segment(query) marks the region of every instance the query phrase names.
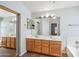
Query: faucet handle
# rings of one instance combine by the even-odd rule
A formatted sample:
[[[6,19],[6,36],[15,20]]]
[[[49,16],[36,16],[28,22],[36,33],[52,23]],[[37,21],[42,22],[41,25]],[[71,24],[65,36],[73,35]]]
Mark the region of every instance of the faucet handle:
[[[75,41],[76,44],[79,44],[79,41]]]

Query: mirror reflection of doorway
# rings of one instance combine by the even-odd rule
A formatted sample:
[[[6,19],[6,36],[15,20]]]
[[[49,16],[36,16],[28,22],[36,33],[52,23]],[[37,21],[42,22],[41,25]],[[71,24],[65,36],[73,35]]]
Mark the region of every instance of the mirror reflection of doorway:
[[[56,35],[58,34],[54,32],[56,32],[55,28],[57,27],[57,23],[52,23],[51,26],[51,35]]]
[[[37,22],[37,32],[38,34],[36,35],[40,35],[40,22]]]
[[[18,44],[17,46],[18,43],[15,41],[19,41],[17,39],[17,31],[16,33],[17,29],[16,31],[17,25],[17,23],[16,23],[18,19],[16,12],[9,9],[1,5],[0,6],[0,57],[14,57],[20,53],[18,52],[17,51],[18,46],[17,48]],[[12,12],[11,13],[11,11],[12,11]],[[17,43],[17,44],[16,45],[16,43]]]

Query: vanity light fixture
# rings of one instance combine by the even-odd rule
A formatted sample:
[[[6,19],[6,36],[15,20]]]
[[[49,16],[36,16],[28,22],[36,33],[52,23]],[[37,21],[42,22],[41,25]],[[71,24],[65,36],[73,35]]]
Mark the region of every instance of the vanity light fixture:
[[[38,19],[43,18],[51,18],[56,19],[56,16],[53,14],[46,14],[45,16],[41,15],[43,16],[35,17],[36,19],[40,18]]]
[[[39,16],[38,19],[39,17],[39,19],[43,17]]]
[[[38,19],[40,18],[36,17],[34,18]]]
[[[49,15],[52,17],[55,15],[53,14]]]
[[[56,16],[53,16],[53,19],[56,19]]]
[[[44,18],[44,16],[41,16],[41,18]]]
[[[50,17],[49,16],[49,14],[46,14],[46,18]]]

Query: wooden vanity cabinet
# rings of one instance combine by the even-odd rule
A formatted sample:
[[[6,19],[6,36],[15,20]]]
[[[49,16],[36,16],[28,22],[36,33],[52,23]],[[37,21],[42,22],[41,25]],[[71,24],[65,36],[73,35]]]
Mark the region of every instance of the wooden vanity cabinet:
[[[11,37],[11,48],[15,48],[15,37]]]
[[[49,56],[49,48],[50,44],[49,46],[49,40],[42,40],[42,53],[44,54],[48,54]]]
[[[14,47],[16,50],[16,37],[14,37]]]
[[[6,47],[7,45],[7,37],[2,37],[2,47]]]
[[[50,55],[59,56],[61,56],[61,41],[50,41]]]
[[[16,49],[16,37],[2,37],[2,47],[8,48],[12,48]]]
[[[27,38],[26,41],[27,49],[26,47],[27,51],[37,52],[38,53],[49,55],[57,56],[61,56],[62,52],[61,54],[61,41],[59,41],[47,40],[37,39]]]
[[[32,39],[26,39],[26,43],[27,47],[26,46],[27,51],[34,51],[34,40]]]
[[[41,40],[35,39],[34,51],[35,52],[41,53]]]
[[[9,48],[10,48],[11,44],[11,40],[10,37],[7,37],[6,39],[7,43],[6,47]]]

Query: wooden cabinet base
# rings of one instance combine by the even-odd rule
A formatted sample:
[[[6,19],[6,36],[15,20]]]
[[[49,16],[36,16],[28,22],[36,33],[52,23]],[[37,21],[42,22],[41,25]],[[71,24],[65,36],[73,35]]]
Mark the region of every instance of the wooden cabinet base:
[[[35,52],[41,53],[41,46],[35,46],[34,51]]]
[[[27,51],[34,52],[38,53],[52,56],[56,56],[60,57],[61,55],[61,41],[54,41],[50,40],[52,41],[48,40],[44,40],[32,39],[27,39],[26,42],[27,46],[26,44],[27,48]]]
[[[33,51],[27,51],[27,53],[32,53],[36,54],[45,55],[51,57],[60,57],[62,56],[51,55],[43,53],[41,53]]]
[[[42,50],[43,55],[44,54],[48,54],[49,56],[49,47],[44,47],[43,45]]]
[[[59,41],[60,42],[52,41],[50,43],[50,55],[61,56],[61,42]]]
[[[7,48],[17,49],[16,48],[16,38],[14,37],[2,37],[2,47]]]

